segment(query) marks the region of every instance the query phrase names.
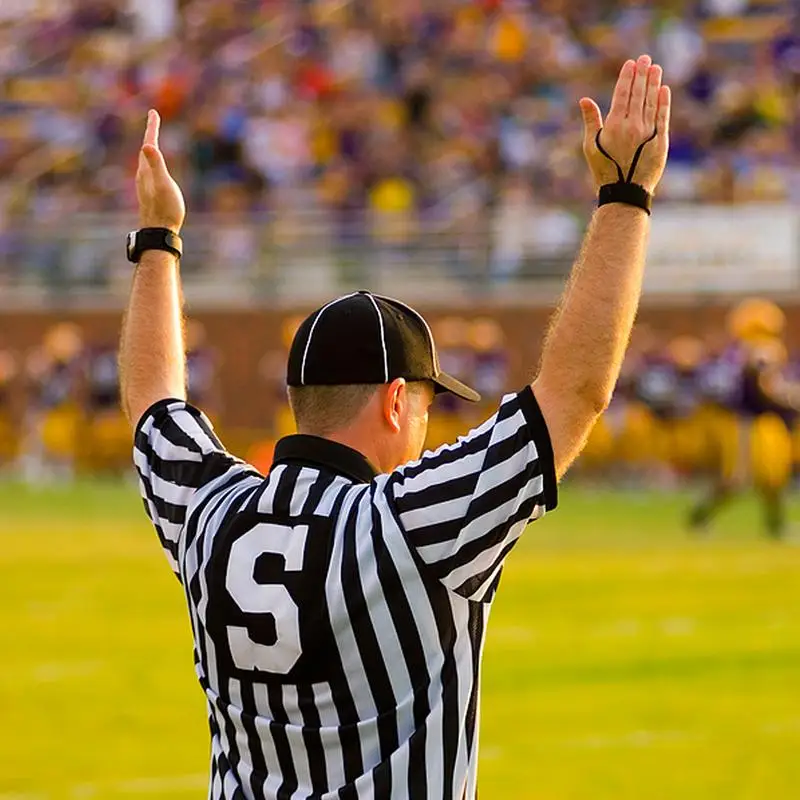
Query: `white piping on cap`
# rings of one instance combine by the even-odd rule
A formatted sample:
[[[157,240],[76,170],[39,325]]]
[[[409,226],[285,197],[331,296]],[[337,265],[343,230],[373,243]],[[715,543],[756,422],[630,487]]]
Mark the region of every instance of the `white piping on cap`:
[[[300,384],[305,386],[305,368],[310,346],[314,331],[323,313],[329,308],[339,302],[355,296],[358,292],[353,293],[337,298],[323,306],[318,313],[312,324],[304,351],[301,367]]]
[[[384,373],[384,383],[389,383],[388,356],[385,335],[384,324],[381,312],[373,295],[368,293],[367,295],[374,307],[378,317],[381,341],[383,355]]]
[[[375,295],[378,297],[401,306],[411,313],[422,322],[427,334],[433,363],[435,367],[438,367],[438,362],[433,335],[428,323],[422,315],[414,309],[401,301],[383,296],[379,295]]]

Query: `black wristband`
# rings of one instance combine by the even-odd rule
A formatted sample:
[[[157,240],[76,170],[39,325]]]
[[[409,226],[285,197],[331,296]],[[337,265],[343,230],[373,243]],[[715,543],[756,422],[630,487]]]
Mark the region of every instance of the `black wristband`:
[[[602,128],[596,133],[595,142],[599,152],[615,165],[619,181],[601,186],[598,198],[598,207],[612,203],[621,203],[640,208],[650,215],[652,203],[652,194],[641,185],[633,182],[634,174],[640,158],[645,146],[657,136],[657,129],[645,140],[638,147],[633,157],[627,176],[623,172],[621,165],[605,150],[600,139]]]
[[[127,258],[133,263],[138,263],[143,253],[148,250],[160,250],[170,253],[180,260],[182,253],[182,239],[170,229],[164,228],[143,228],[129,234],[127,240]]]
[[[612,203],[621,203],[641,208],[649,215],[651,214],[652,194],[639,184],[623,182],[617,182],[603,185],[599,190],[598,207]]]

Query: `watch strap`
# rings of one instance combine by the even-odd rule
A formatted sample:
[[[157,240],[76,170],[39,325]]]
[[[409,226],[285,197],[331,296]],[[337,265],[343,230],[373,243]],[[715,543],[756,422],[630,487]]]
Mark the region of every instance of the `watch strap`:
[[[147,227],[140,229],[129,234],[128,238],[127,255],[129,260],[134,263],[139,263],[144,252],[148,250],[159,250],[168,252],[180,259],[182,257],[183,245],[181,237],[168,228]]]

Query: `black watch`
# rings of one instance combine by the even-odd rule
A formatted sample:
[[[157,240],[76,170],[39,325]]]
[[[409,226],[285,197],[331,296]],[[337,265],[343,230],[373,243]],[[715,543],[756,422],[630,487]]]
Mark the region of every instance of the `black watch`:
[[[139,263],[144,252],[148,250],[160,250],[168,252],[180,259],[182,255],[182,238],[167,228],[144,228],[127,234],[127,259],[133,263]]]

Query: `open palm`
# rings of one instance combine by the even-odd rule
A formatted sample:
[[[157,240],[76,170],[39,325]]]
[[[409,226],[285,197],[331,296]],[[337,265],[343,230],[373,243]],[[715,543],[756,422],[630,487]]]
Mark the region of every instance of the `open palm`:
[[[652,63],[650,56],[642,54],[637,61],[629,60],[623,65],[612,97],[611,105],[605,124],[597,103],[588,97],[579,101],[584,123],[584,152],[597,188],[605,184],[617,182],[620,178],[614,160],[620,165],[623,175],[627,176],[638,148],[646,141],[630,180],[643,186],[649,192],[654,192],[664,171],[668,155],[671,96],[669,87],[662,84],[662,67]],[[613,160],[603,154],[597,144],[598,134],[601,147]]]

